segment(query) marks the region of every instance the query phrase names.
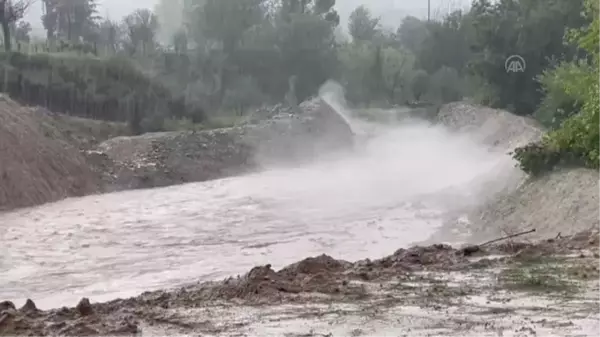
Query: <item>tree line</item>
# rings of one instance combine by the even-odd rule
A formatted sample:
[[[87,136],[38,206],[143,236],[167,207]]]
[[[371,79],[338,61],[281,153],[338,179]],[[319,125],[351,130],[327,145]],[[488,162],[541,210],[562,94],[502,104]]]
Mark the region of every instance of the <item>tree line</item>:
[[[576,45],[563,43],[564,27],[578,29],[589,23],[589,19],[581,15],[584,9],[584,0],[563,1],[559,0],[474,0],[469,10],[456,10],[437,20],[429,21],[413,17],[398,18],[398,27],[383,27],[365,6],[359,6],[350,16],[346,36],[339,37],[339,16],[335,10],[335,0],[162,0],[154,10],[139,8],[119,22],[99,17],[96,0],[42,0],[45,9],[41,20],[46,31],[46,44],[55,48],[65,47],[82,50],[102,56],[123,54],[133,58],[180,91],[198,92],[210,111],[223,107],[243,113],[247,108],[267,100],[281,100],[289,89],[290,78],[295,77],[295,90],[299,100],[311,95],[327,79],[336,79],[345,86],[349,100],[357,104],[406,104],[417,101],[446,102],[471,96],[488,105],[508,109],[520,115],[536,114],[546,123],[553,119],[541,106],[543,82],[535,79],[562,61],[586,56]],[[7,31],[18,41],[27,41],[30,24],[13,20],[8,22]],[[528,61],[525,72],[507,75],[504,62],[513,53]],[[18,14],[29,0],[9,1],[10,12]],[[160,41],[162,26],[170,28],[170,35]],[[11,48],[8,41],[4,48]]]

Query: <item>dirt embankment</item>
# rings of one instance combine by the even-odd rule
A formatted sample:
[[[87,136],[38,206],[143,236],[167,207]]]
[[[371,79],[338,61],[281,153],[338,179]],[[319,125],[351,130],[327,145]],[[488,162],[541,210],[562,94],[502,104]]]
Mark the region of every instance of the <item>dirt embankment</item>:
[[[8,98],[2,98],[0,105],[0,201],[0,211],[42,204],[70,197],[138,188],[147,188],[215,179],[253,171],[274,164],[290,164],[314,159],[320,155],[350,148],[353,140],[352,131],[327,104],[318,98],[301,103],[300,114],[285,106],[267,107],[256,112],[257,118],[237,127],[203,131],[150,133],[139,136],[128,136],[128,129],[124,124],[97,121],[54,114],[45,109],[24,107]]]
[[[502,195],[472,211],[469,217],[473,223],[471,234],[474,241],[479,241],[536,228],[536,238],[546,238],[561,235],[570,235],[585,230],[598,228],[599,206],[598,171],[583,169],[571,169],[560,171],[532,180],[525,181],[516,191]]]
[[[3,95],[0,99],[0,211],[20,207],[25,207],[58,200],[66,197],[87,195],[101,191],[101,185],[96,175],[89,167],[85,157],[67,136],[59,129],[54,126],[54,119],[45,110],[22,107]]]
[[[583,169],[563,169],[538,178],[531,178],[517,168],[502,167],[498,174],[498,183],[503,185],[499,193],[492,195],[482,195],[483,204],[473,209],[464,210],[468,220],[469,242],[480,242],[502,236],[536,228],[536,233],[527,237],[540,239],[562,235],[570,235],[585,230],[598,228],[599,208],[598,171]],[[543,128],[531,119],[517,116],[504,111],[479,106],[463,102],[447,104],[442,108],[438,117],[438,122],[458,130],[472,132],[476,138],[498,150],[508,154],[515,148],[540,139],[544,132]],[[435,239],[442,240],[452,240],[451,228],[461,222],[454,218]]]
[[[146,188],[215,179],[248,172],[275,165],[293,164],[314,160],[319,156],[351,148],[353,141],[353,134],[349,127],[328,104],[317,98],[301,103],[299,114],[290,108],[281,105],[260,109],[255,112],[256,119],[235,127],[202,131],[151,133],[139,136],[113,138],[101,144],[96,148],[98,161],[107,161],[106,167],[116,171],[110,175],[114,178],[112,184],[115,189]]]

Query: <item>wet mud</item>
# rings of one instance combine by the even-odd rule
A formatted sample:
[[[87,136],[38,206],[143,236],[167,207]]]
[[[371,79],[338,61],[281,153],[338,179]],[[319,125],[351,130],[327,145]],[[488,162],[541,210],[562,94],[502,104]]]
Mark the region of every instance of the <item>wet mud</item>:
[[[215,282],[192,284],[176,289],[147,292],[135,297],[92,304],[86,297],[74,306],[43,311],[37,308],[33,298],[18,309],[11,301],[0,302],[0,335],[63,335],[67,336],[94,335],[164,335],[191,334],[237,336],[251,335],[280,336],[358,336],[395,334],[448,336],[453,335],[499,335],[531,336],[541,332],[545,335],[592,331],[598,327],[598,258],[599,233],[587,231],[568,237],[562,237],[530,243],[509,240],[485,246],[452,247],[440,244],[398,250],[392,255],[379,259],[348,262],[325,255],[310,257],[276,271],[269,265],[253,267],[247,274]],[[563,279],[548,283],[550,276],[555,277],[559,269],[566,272]],[[554,275],[538,276],[530,270],[546,270]]]

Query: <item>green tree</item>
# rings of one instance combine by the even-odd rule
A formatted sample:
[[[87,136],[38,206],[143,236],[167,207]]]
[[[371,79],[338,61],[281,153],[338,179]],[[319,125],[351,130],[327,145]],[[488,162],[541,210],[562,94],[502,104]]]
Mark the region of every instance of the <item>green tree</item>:
[[[11,29],[14,31],[14,37],[17,42],[26,42],[26,43],[30,41],[30,34],[32,29],[30,23],[25,21],[20,21],[16,24],[13,25],[15,26]]]
[[[47,3],[47,10],[53,10],[56,14],[45,14],[55,19],[54,27],[58,36],[70,42],[79,42],[82,38],[89,42],[93,42],[97,28],[97,21],[99,18],[97,14],[97,5],[95,0],[55,0]]]
[[[402,20],[401,24],[398,28],[396,34],[397,38],[402,46],[416,55],[419,55],[426,40],[429,36],[429,32],[427,26],[427,22],[412,16],[408,16]]]
[[[244,32],[251,27],[262,22],[265,17],[265,13],[262,5],[265,0],[206,0],[202,6],[197,6],[194,11],[191,19],[195,36],[211,40],[220,44],[223,50],[227,54],[234,53],[243,36]]]
[[[476,0],[469,14],[474,26],[472,44],[475,55],[470,64],[470,69],[474,75],[484,79],[497,89],[499,107],[508,108],[519,114],[524,115],[533,113],[542,98],[539,82],[535,80],[550,64],[552,58],[570,60],[578,53],[575,46],[562,43],[565,28],[579,28],[588,21],[580,15],[583,8],[583,0],[564,1],[560,0],[530,0],[526,1],[510,0],[494,1]],[[526,68],[524,72],[506,74],[505,62],[510,55],[520,55],[526,62]]]
[[[576,63],[568,66],[572,69],[582,67],[581,71],[574,71],[568,76],[561,76],[562,82],[562,90],[567,97],[576,98],[580,104],[580,111],[569,117],[555,130],[551,131],[543,137],[541,142],[528,145],[517,149],[514,155],[519,162],[522,169],[532,174],[540,174],[561,166],[578,165],[598,169],[599,165],[600,142],[599,129],[600,96],[599,77],[600,56],[599,29],[600,25],[599,14],[599,3],[594,0],[586,0],[584,15],[590,24],[578,29],[567,29],[567,42],[575,45],[590,55],[587,64]],[[553,91],[547,91],[546,95],[551,94],[561,90],[553,89]],[[560,67],[550,72],[560,72],[564,70]]]
[[[156,48],[157,43],[156,38],[156,33],[159,27],[156,15],[150,9],[137,9],[132,13],[125,17],[123,21],[124,29],[126,33],[126,45],[131,55],[138,53],[142,55],[147,55]]]
[[[370,11],[366,6],[363,5],[358,7],[350,14],[348,26],[348,30],[354,41],[373,41],[375,37],[380,31],[379,22],[379,18],[373,18]]]
[[[10,28],[14,23],[23,18],[25,12],[31,4],[31,0],[20,0],[14,1],[4,0],[0,0],[0,25],[2,26],[3,34],[3,39],[5,51],[10,52],[12,48],[11,39],[11,30]]]
[[[117,53],[120,49],[123,38],[124,32],[123,27],[120,26],[119,23],[112,21],[109,19],[105,19],[99,24],[98,29],[98,39],[100,44],[105,48],[107,53],[113,55]]]

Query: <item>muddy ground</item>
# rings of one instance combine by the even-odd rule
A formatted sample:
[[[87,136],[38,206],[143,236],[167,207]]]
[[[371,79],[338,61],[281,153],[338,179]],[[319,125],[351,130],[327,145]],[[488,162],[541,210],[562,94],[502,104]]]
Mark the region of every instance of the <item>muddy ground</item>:
[[[147,292],[133,298],[119,299],[105,303],[92,303],[84,297],[76,306],[44,311],[38,310],[31,299],[20,309],[8,301],[0,303],[0,335],[163,335],[244,336],[365,336],[372,335],[449,336],[453,335],[470,336],[598,335],[598,294],[599,233],[586,231],[570,237],[562,237],[531,243],[506,240],[494,244],[458,248],[442,245],[401,249],[383,259],[347,262],[324,255],[308,258],[275,272],[269,265],[255,267],[244,275],[216,282],[194,284],[174,290]]]

